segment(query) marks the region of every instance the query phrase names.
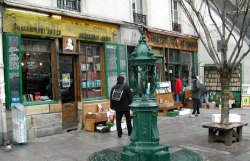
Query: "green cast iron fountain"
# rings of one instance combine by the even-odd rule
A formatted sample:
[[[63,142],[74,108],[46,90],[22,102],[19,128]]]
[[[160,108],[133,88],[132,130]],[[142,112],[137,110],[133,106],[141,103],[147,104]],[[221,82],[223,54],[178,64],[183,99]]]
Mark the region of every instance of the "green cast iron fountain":
[[[130,106],[133,113],[133,130],[130,138],[131,142],[128,146],[124,146],[121,155],[121,160],[124,161],[164,161],[170,161],[170,155],[168,151],[168,146],[159,144],[159,133],[157,127],[157,116],[158,106],[156,100],[152,94],[156,87],[157,80],[156,79],[156,71],[155,66],[156,58],[154,58],[152,51],[146,43],[145,37],[143,35],[143,29],[141,29],[142,35],[139,41],[139,43],[136,47],[130,59],[130,68],[131,70],[130,85],[134,92],[134,97],[133,102]]]
[[[133,90],[134,93],[133,102],[130,106],[133,113],[133,130],[130,138],[131,142],[128,146],[124,146],[122,150],[120,146],[112,149],[106,149],[94,153],[89,156],[89,161],[146,161],[202,161],[202,156],[188,149],[184,149],[174,152],[170,154],[168,146],[160,144],[159,134],[157,126],[157,122],[158,106],[156,101],[152,93],[156,89],[157,83],[155,64],[156,60],[153,55],[152,51],[146,43],[145,37],[143,35],[143,28],[141,28],[142,37],[140,38],[139,43],[136,47],[130,59],[130,86]]]

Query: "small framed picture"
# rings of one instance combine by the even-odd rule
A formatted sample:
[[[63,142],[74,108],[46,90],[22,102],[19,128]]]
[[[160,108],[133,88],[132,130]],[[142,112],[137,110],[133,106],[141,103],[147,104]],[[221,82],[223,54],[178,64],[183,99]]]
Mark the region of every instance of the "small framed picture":
[[[76,39],[75,37],[63,36],[63,53],[70,54],[75,54],[76,52],[76,47],[77,47],[76,43]]]

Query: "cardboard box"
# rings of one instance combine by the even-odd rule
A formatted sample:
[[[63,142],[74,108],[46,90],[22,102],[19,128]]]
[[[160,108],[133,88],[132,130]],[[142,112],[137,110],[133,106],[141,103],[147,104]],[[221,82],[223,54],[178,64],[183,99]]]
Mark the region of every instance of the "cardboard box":
[[[186,115],[190,113],[191,113],[191,109],[183,109],[179,111],[179,115]]]
[[[212,103],[214,102],[210,103],[209,104],[209,108],[216,108],[216,103]]]
[[[241,122],[241,116],[238,114],[229,114],[229,121],[230,123]],[[212,114],[212,122],[216,123],[220,123],[221,119],[221,114]]]

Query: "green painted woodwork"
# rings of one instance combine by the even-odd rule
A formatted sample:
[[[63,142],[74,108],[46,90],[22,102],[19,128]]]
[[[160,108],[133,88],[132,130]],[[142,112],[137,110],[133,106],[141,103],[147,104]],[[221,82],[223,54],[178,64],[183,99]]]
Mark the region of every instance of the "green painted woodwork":
[[[8,33],[4,33],[4,54],[5,74],[5,80],[6,86],[5,84],[6,96],[6,105],[7,109],[10,109],[10,104],[13,102],[20,102],[22,103],[23,94],[22,93],[22,85],[21,87],[22,81],[22,70],[21,63],[22,59],[21,50],[21,36],[20,34]]]
[[[118,44],[112,44],[106,43],[105,46],[105,66],[106,76],[105,76],[107,84],[106,82],[107,99],[108,98],[110,98],[110,93],[111,89],[116,83],[117,76],[121,75],[124,76],[124,77],[127,83],[128,77],[128,70],[127,51],[127,47],[126,45]]]

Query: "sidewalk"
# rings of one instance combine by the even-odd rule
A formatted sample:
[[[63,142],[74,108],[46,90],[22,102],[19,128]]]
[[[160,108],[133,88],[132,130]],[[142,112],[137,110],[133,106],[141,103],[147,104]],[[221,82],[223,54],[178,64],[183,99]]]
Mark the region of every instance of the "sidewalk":
[[[222,143],[208,143],[207,139],[208,137],[208,129],[202,128],[202,124],[211,122],[211,114],[216,113],[220,113],[219,109],[201,109],[201,116],[193,118],[188,117],[191,115],[171,117],[158,117],[158,128],[160,136],[160,142],[169,146],[170,153],[183,149],[188,149],[196,152],[202,155],[204,161],[250,161],[250,125],[243,127],[243,141],[234,143],[232,146],[226,146]],[[87,161],[88,156],[93,153],[100,150],[128,145],[130,142],[126,129],[123,129],[124,134],[121,139],[118,139],[116,132],[104,133],[105,134],[94,132],[88,132],[84,130],[72,131],[67,133],[29,140],[26,145],[18,146],[13,147],[12,151],[8,152],[0,151],[0,160],[3,161]],[[243,109],[239,108],[237,109],[232,109],[230,113],[236,113],[241,115],[243,121],[250,123],[250,109]]]

